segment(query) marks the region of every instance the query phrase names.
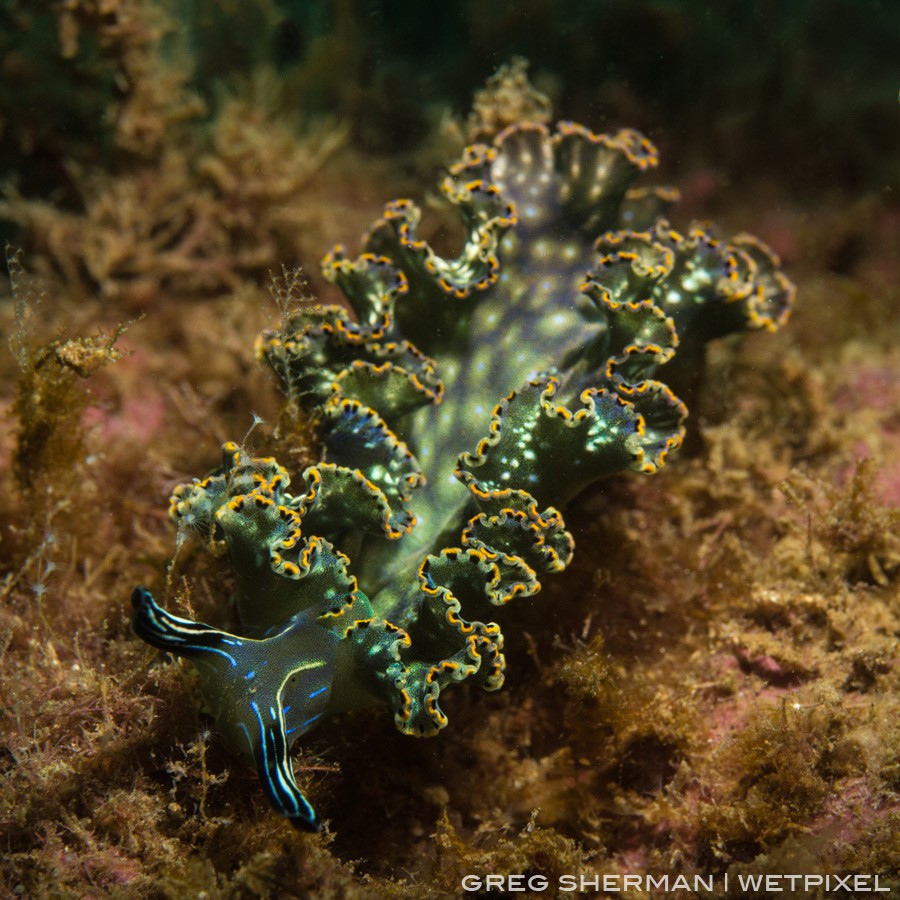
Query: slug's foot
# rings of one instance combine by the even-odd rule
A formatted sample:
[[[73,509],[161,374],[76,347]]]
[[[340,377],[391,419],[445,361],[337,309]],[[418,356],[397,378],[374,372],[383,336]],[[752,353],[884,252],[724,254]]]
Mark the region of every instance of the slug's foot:
[[[136,634],[152,646],[192,660],[199,673],[208,711],[215,716],[220,732],[232,749],[253,761],[270,805],[299,829],[315,832],[321,827],[318,817],[294,778],[289,752],[294,739],[307,730],[324,714],[330,691],[330,650],[337,637],[299,617],[286,629],[262,640],[243,638],[170,613],[158,605],[149,591],[138,586],[131,595],[135,613],[133,624]]]

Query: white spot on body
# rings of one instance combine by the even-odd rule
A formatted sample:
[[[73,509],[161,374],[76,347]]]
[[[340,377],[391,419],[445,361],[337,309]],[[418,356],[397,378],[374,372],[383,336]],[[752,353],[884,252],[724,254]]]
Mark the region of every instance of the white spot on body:
[[[551,256],[551,243],[544,239],[535,241],[532,247],[532,258],[539,260],[545,260]]]

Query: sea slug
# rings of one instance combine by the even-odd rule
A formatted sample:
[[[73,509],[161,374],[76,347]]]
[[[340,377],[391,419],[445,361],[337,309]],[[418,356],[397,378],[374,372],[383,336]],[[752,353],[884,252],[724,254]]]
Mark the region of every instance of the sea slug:
[[[236,443],[225,444],[222,465],[208,477],[175,488],[170,510],[173,520],[203,535],[214,552],[228,557],[234,570],[240,635],[169,614],[141,586],[134,591],[134,631],[150,644],[191,660],[201,675],[204,704],[227,743],[254,763],[271,806],[301,828],[316,830],[320,821],[295,781],[288,752],[294,741],[327,715],[378,702],[389,706],[401,732],[431,736],[448,723],[439,701],[444,688],[467,679],[491,691],[504,683],[503,635],[491,618],[498,607],[538,592],[540,576],[566,568],[574,547],[558,508],[595,480],[626,469],[653,474],[682,442],[687,408],[656,376],[674,356],[681,372],[700,366],[703,342],[737,330],[779,328],[790,312],[794,291],[771,250],[747,235],[725,242],[700,225],[677,232],[663,216],[678,196],[672,189],[631,186],[638,176],[657,165],[657,152],[648,139],[629,129],[607,136],[564,121],[552,133],[540,123],[508,127],[491,145],[470,146],[442,185],[465,224],[465,244],[456,259],[442,258],[416,234],[420,211],[409,199],[389,203],[354,260],[339,246],[324,261],[325,275],[342,289],[350,305],[307,308],[258,342],[259,356],[273,368],[288,396],[316,414],[324,450],[323,459],[293,479],[273,458],[256,458]]]

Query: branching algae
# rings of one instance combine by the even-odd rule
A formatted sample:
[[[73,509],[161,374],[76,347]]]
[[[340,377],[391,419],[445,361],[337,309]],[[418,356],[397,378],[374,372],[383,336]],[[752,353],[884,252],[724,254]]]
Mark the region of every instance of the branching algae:
[[[557,508],[600,477],[625,470],[654,473],[682,441],[687,408],[655,375],[677,353],[681,371],[700,365],[703,341],[747,328],[775,331],[788,317],[795,292],[771,250],[745,234],[724,243],[700,225],[680,234],[662,217],[678,195],[669,188],[632,188],[635,178],[658,163],[654,146],[634,130],[604,136],[564,121],[552,135],[542,124],[508,127],[490,146],[470,146],[442,185],[466,225],[465,243],[458,258],[444,259],[416,235],[420,211],[408,199],[391,202],[369,233],[362,256],[349,260],[340,246],[324,259],[325,275],[342,289],[354,314],[338,306],[302,309],[278,331],[260,336],[257,353],[274,369],[286,393],[314,413],[320,423],[324,460],[305,469],[296,486],[274,458],[254,458],[234,442],[225,445],[222,466],[209,477],[176,487],[169,510],[174,521],[199,531],[234,568],[242,634],[232,634],[166,612],[143,587],[134,591],[135,630],[147,643],[192,660],[200,674],[204,701],[228,745],[254,762],[271,806],[302,828],[316,829],[320,821],[294,779],[288,751],[295,740],[327,715],[374,703],[389,705],[400,732],[431,736],[448,724],[439,697],[447,686],[467,680],[493,691],[504,683],[503,637],[491,609],[538,592],[541,575],[565,569],[574,547]]]

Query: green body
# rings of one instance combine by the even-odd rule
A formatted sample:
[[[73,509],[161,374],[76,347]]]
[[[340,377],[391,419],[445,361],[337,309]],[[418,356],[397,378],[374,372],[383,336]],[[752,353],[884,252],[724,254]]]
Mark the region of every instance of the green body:
[[[177,488],[172,500],[172,517],[205,531],[214,550],[228,554],[236,573],[242,637],[169,615],[142,589],[135,590],[135,628],[146,641],[192,659],[202,673],[205,702],[231,746],[254,759],[271,804],[302,827],[317,828],[317,818],[293,780],[288,754],[292,741],[327,714],[378,701],[389,705],[403,733],[431,735],[447,724],[438,696],[451,683],[469,680],[493,690],[503,682],[502,633],[488,617],[514,597],[537,593],[541,574],[562,570],[571,558],[573,543],[556,508],[596,479],[627,469],[653,473],[683,438],[686,408],[655,375],[680,347],[681,367],[695,366],[704,340],[748,327],[776,328],[786,319],[794,292],[770,251],[748,236],[724,244],[699,227],[679,235],[660,217],[675,196],[669,189],[632,189],[634,178],[657,163],[652,144],[633,131],[606,137],[564,122],[552,136],[542,125],[518,125],[499,135],[493,147],[471,147],[443,185],[467,227],[464,247],[457,259],[443,259],[415,235],[419,212],[408,200],[392,203],[371,230],[364,253],[351,262],[339,247],[324,262],[326,275],[342,287],[355,316],[340,307],[313,308],[259,341],[259,354],[277,373],[287,394],[319,415],[326,459],[304,471],[299,489],[289,493],[289,476],[274,460],[252,458],[236,445],[226,445],[223,467],[207,479]]]

